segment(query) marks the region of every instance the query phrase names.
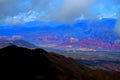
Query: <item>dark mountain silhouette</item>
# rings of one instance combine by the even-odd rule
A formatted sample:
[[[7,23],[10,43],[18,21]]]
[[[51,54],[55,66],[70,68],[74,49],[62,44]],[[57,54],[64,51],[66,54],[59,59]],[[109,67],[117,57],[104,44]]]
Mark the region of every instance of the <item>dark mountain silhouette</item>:
[[[32,50],[25,48],[14,46],[10,46],[2,49],[0,49],[0,80],[9,80],[7,79],[14,80],[119,80],[120,78],[120,73],[114,73],[101,70],[92,70],[89,68],[77,63],[71,58],[67,58],[61,55],[54,53],[49,53],[42,49],[36,49]]]
[[[0,48],[2,48],[13,45],[16,45],[20,47],[31,48],[37,48],[37,46],[35,46],[35,45],[23,40],[2,40],[1,38],[0,43]]]

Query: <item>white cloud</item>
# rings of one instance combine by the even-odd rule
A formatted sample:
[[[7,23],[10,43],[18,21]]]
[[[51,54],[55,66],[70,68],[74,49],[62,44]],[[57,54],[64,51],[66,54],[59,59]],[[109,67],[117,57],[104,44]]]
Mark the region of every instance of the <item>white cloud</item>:
[[[104,7],[98,6],[97,4],[95,5],[97,8],[98,12],[102,10],[103,10],[103,8],[107,9],[107,10],[111,9],[112,2],[116,1],[118,1],[117,3],[112,3],[115,5],[115,4],[118,5],[119,0],[100,0],[102,1],[96,0],[63,0],[63,2],[62,3],[56,2],[59,0],[0,0],[0,11],[1,9],[0,18],[0,22],[3,22],[3,20],[7,23],[14,23],[12,24],[28,22],[34,20],[53,20],[65,22],[74,22],[74,20],[79,18],[80,16],[84,16],[86,18],[93,18],[98,17],[98,15],[104,16],[102,17],[107,16],[102,14],[106,13],[107,12],[100,12],[102,13],[95,15],[94,13],[97,12],[93,10],[93,13],[92,13],[89,11],[89,7],[94,3],[97,1],[101,2],[103,6],[104,3]],[[46,14],[43,14],[41,13],[45,11]],[[115,15],[110,15],[108,16],[112,17]],[[108,1],[110,1],[111,2],[109,6],[109,4]],[[24,2],[24,7],[23,5]],[[116,6],[114,7],[115,8]]]
[[[88,7],[96,0],[64,0],[64,1],[59,11],[57,13],[59,14],[56,14],[56,19],[64,22],[72,22],[76,19],[82,15],[84,14],[82,13],[86,13],[83,15],[87,15],[89,14],[88,9]],[[88,14],[87,13],[88,11]]]
[[[120,18],[119,18],[116,25],[115,30],[120,37]]]
[[[35,11],[29,11],[26,13],[21,13],[17,15],[12,17],[8,17],[5,19],[5,23],[12,24],[17,24],[27,22],[38,20],[40,20],[44,15],[44,20],[46,16],[43,14],[41,14]]]

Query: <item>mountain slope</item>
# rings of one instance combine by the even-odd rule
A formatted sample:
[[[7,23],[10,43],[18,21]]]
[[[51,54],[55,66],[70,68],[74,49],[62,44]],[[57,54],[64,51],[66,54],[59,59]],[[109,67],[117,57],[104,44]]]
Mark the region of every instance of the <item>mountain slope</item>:
[[[55,53],[49,53],[42,49],[36,49],[32,50],[25,48],[23,48],[15,46],[11,46],[9,47],[5,47],[7,48],[0,49],[0,64],[1,66],[0,71],[1,75],[0,75],[1,80],[5,80],[8,78],[14,80],[12,79],[19,80],[118,80],[120,77],[120,73],[113,73],[101,70],[91,70],[91,69],[84,66],[75,62],[72,58],[67,58],[61,55],[59,55]]]

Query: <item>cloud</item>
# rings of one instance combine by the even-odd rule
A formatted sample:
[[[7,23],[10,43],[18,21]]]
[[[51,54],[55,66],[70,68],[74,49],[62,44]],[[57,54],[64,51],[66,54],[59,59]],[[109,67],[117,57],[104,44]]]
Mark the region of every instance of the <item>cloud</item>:
[[[3,23],[3,22],[12,24],[21,23],[37,20],[50,21],[52,20],[65,22],[69,23],[74,22],[74,20],[82,16],[83,16],[87,18],[94,18],[98,17],[98,15],[108,16],[106,14],[112,15],[113,13],[114,12],[115,12],[114,15],[115,14],[118,6],[120,2],[119,0],[0,0],[0,11],[1,9],[0,18],[0,22]],[[94,6],[93,10],[90,9],[91,6]],[[99,3],[101,3],[101,6],[98,6]],[[117,3],[114,3],[115,2]],[[115,6],[112,6],[113,5]]]
[[[19,13],[19,12],[21,12],[21,11],[26,11],[25,8],[22,7],[22,8],[20,8],[18,3],[21,3],[23,0],[17,0],[17,1],[16,0],[0,0],[0,10],[1,10],[1,13],[0,13],[0,18],[3,18],[7,16],[13,16]],[[23,8],[23,9],[22,8]]]
[[[118,12],[117,16],[118,16],[117,22],[115,28],[116,33],[120,36],[120,0],[116,0],[117,5],[118,4],[117,8],[118,6]]]
[[[89,16],[87,15],[91,13],[88,11],[88,8],[93,2],[94,4],[95,0],[64,0],[63,4],[61,6],[59,11],[57,13],[59,14],[56,14],[56,20],[58,20],[66,22],[72,22],[76,19],[84,14],[85,16]]]
[[[119,17],[116,24],[115,29],[114,29],[116,33],[120,36],[120,17]]]
[[[120,18],[119,18],[116,25],[115,29],[116,33],[120,36]]]
[[[11,6],[12,5],[14,5],[16,8],[14,12],[14,14],[12,14],[13,10],[12,12],[7,9],[3,10],[3,12],[8,11],[8,14],[7,15],[3,15],[5,16],[9,15],[11,17],[7,17],[5,20],[6,23],[14,23],[12,24],[27,22],[35,20],[53,20],[65,22],[74,22],[75,19],[83,15],[81,14],[84,13],[84,15],[88,17],[88,13],[89,14],[91,13],[86,9],[96,0],[64,0],[60,5],[60,2],[54,1],[50,0],[52,1],[46,0],[31,0],[30,4],[27,4],[26,7],[28,8],[26,8],[20,7],[20,10],[19,8],[17,5],[18,2],[14,1],[15,0],[11,1],[11,0],[9,1],[14,3],[11,4],[10,2],[9,4],[5,2],[3,2]],[[22,2],[21,3],[22,5]],[[21,9],[22,8],[22,11]],[[16,11],[17,10],[19,11]]]
[[[15,16],[11,17],[7,17],[5,20],[5,23],[12,24],[10,23],[14,24],[18,24],[21,23],[28,22],[36,20],[39,20],[41,16],[42,16],[44,15],[40,15],[38,12],[32,11],[27,11],[29,12],[19,14]]]
[[[20,15],[18,14],[26,13],[26,14],[31,11],[37,11],[35,10],[42,11],[44,9],[46,9],[47,4],[51,1],[49,0],[0,0],[0,11],[1,9],[0,18],[1,23],[3,19],[4,20],[9,17],[14,17]],[[13,20],[12,18],[11,20]]]

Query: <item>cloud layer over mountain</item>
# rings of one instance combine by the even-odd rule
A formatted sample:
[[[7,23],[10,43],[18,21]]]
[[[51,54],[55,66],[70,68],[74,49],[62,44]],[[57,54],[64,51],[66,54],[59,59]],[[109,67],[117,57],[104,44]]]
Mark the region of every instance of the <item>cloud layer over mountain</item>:
[[[20,23],[27,22],[31,21],[38,20],[48,21],[53,20],[65,22],[72,22],[76,19],[80,18],[81,16],[85,18],[89,18],[110,17],[116,17],[117,13],[118,15],[119,7],[119,0],[100,0],[102,1],[96,0],[55,0],[21,0],[0,0],[0,11],[1,9],[0,18],[0,22],[13,23]]]

